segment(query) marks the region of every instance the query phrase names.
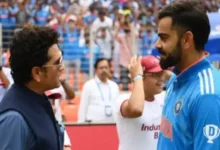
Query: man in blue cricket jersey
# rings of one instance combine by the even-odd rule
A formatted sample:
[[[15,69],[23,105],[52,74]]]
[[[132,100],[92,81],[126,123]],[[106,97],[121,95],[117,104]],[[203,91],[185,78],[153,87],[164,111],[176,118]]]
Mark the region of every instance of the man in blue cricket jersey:
[[[210,25],[206,11],[202,3],[197,0],[179,0],[165,6],[159,13],[158,17],[159,21],[158,32],[159,38],[156,43],[156,45],[161,55],[160,65],[164,70],[175,65],[174,74],[170,79],[167,86],[167,95],[164,106],[162,116],[161,132],[160,133],[158,143],[158,150],[220,150],[220,79],[220,74],[210,63],[206,58],[208,53],[204,51],[204,47],[208,39],[210,31]]]

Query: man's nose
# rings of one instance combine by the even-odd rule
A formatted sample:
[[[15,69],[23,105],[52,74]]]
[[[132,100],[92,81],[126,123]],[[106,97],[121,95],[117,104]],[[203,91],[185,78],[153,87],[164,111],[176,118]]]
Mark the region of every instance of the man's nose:
[[[159,38],[155,43],[155,47],[158,49],[162,48],[162,45]]]
[[[65,64],[62,62],[60,69],[60,71],[63,71],[65,67]]]

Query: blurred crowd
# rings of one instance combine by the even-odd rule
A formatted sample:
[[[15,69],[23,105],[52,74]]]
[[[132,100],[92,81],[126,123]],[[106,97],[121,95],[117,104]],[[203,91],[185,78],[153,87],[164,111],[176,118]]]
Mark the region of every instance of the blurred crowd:
[[[127,66],[131,57],[135,54],[140,55],[148,55],[153,53],[154,44],[157,39],[156,28],[157,21],[156,16],[159,10],[165,5],[173,1],[174,0],[0,0],[0,22],[2,25],[2,31],[3,49],[7,50],[9,46],[10,40],[14,33],[24,26],[27,26],[31,24],[42,26],[48,26],[58,31],[60,35],[60,48],[63,53],[63,58],[66,68],[66,77],[70,79],[71,71],[74,67],[74,86],[75,90],[79,90],[78,83],[78,76],[82,71],[86,79],[90,71],[90,59],[92,58],[94,63],[97,58],[102,57],[112,60],[112,71],[113,77],[117,83],[121,83],[123,90],[127,90],[129,81]],[[220,0],[203,0],[208,12],[216,12],[220,10]]]

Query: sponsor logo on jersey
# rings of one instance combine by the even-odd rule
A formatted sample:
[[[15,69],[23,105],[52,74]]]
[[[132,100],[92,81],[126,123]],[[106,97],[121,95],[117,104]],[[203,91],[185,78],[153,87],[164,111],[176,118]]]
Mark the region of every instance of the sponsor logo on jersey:
[[[163,115],[162,117],[161,123],[160,130],[164,137],[166,137],[172,141],[173,137],[172,123],[168,121],[170,120],[166,119]]]
[[[203,128],[203,132],[204,136],[208,139],[207,143],[213,144],[213,140],[217,138],[218,137],[220,133],[220,129],[218,128],[219,127],[213,124],[209,124],[207,125]]]
[[[149,126],[149,125],[142,124],[141,131],[151,131],[160,130],[160,125],[154,125],[154,124]]]
[[[159,135],[160,127],[160,125],[156,125],[152,124],[153,125],[148,125],[142,124],[141,129],[141,131],[144,131],[153,132],[153,137],[154,139],[158,139]]]

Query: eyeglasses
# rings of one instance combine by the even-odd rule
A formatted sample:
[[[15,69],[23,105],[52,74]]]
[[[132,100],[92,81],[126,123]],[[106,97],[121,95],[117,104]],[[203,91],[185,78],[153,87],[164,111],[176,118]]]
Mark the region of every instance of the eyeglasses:
[[[145,79],[146,76],[151,76],[153,78],[158,79],[162,76],[163,72],[159,72],[155,73],[145,73],[143,77]]]
[[[63,65],[63,63],[60,64],[48,65],[43,66],[44,68],[56,66],[58,69],[61,69]]]
[[[58,64],[55,64],[47,65],[41,66],[45,68],[50,67],[56,66],[59,70],[60,69],[63,67],[63,61],[61,57]]]

